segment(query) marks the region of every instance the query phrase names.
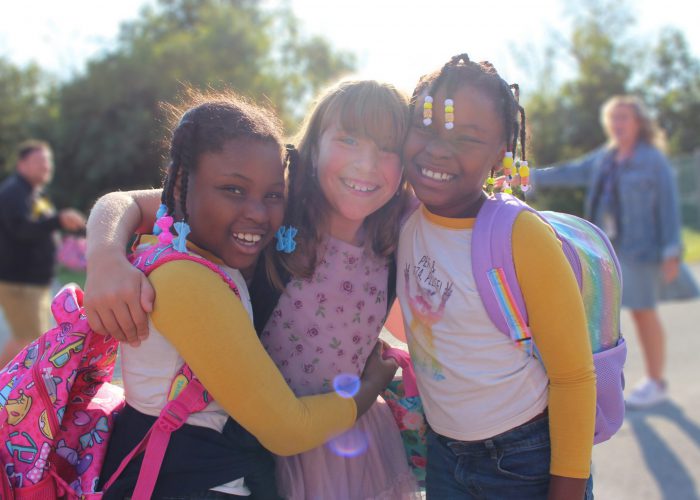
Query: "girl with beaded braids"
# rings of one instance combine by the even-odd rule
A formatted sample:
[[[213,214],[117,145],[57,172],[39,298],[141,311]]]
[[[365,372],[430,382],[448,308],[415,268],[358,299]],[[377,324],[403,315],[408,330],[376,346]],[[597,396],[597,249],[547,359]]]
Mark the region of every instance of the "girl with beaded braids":
[[[379,347],[369,356],[359,392],[353,397],[342,397],[336,393],[297,398],[261,345],[254,329],[247,285],[240,269],[251,269],[283,220],[286,191],[279,122],[272,113],[232,95],[194,96],[186,113],[173,110],[180,119],[172,135],[168,167],[157,224],[161,231],[157,238],[143,235],[135,251],[146,252],[151,245],[159,245],[148,261],[168,252],[196,255],[200,262],[184,259],[167,260],[148,275],[149,286],[155,291],[155,302],[148,319],[149,335],[138,345],[122,345],[122,370],[127,407],[121,412],[112,436],[102,475],[109,478],[122,460],[144,436],[168,401],[172,381],[186,362],[214,399],[202,410],[191,414],[186,424],[172,434],[154,492],[154,498],[226,498],[230,497],[277,498],[272,452],[285,456],[313,448],[351,427],[357,417],[366,411],[393,376],[396,366],[382,360]],[[141,458],[133,460],[105,494],[107,499],[131,497],[141,463]],[[101,279],[122,279],[124,268],[117,265],[113,274],[103,273]],[[94,311],[88,311],[91,321],[104,322],[108,319]],[[173,224],[179,236],[173,241],[169,226]],[[93,254],[93,265],[102,270],[100,259]],[[228,283],[236,284],[237,294],[233,294]],[[92,217],[103,217],[99,207]],[[91,278],[100,280],[93,270]]]
[[[422,205],[410,215],[402,227],[399,241],[397,293],[403,314],[407,338],[428,423],[427,498],[556,499],[592,498],[590,471],[595,412],[595,375],[583,306],[576,279],[553,231],[534,214],[523,211],[513,226],[512,255],[540,359],[528,355],[498,330],[486,313],[472,273],[471,260],[472,230],[477,213],[486,199],[485,184],[496,169],[512,167],[512,158],[518,148],[523,161],[526,147],[525,115],[510,87],[489,62],[472,62],[466,54],[457,55],[439,70],[421,78],[410,102],[411,126],[403,148],[404,171]]]

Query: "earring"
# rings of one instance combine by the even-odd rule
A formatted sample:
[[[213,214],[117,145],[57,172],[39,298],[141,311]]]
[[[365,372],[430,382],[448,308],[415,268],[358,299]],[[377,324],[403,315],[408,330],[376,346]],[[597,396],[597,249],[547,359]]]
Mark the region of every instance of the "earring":
[[[447,98],[449,99],[445,99],[444,104],[445,121],[444,125],[446,129],[451,130],[454,126],[454,100]]]
[[[518,172],[520,179],[520,184],[522,192],[527,192],[530,188],[529,183],[530,169],[528,165],[528,161],[522,160],[519,167]]]
[[[433,99],[431,96],[427,95],[424,100],[423,107],[423,122],[424,126],[430,126],[432,123],[432,117]]]

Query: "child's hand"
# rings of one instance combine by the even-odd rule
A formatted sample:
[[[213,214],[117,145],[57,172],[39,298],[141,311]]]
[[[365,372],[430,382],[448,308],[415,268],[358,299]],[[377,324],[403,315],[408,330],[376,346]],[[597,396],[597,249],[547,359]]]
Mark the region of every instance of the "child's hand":
[[[358,418],[368,410],[374,402],[379,394],[385,389],[392,380],[398,368],[396,361],[391,358],[384,360],[382,356],[383,350],[389,346],[382,339],[378,341],[366,362],[361,378],[360,391],[353,397],[357,406],[357,414]]]
[[[95,332],[105,335],[109,334],[119,341],[126,342],[137,347],[148,335],[148,313],[153,309],[154,291],[150,283],[143,273],[131,265],[121,253],[116,255],[103,255],[97,258],[88,259],[85,298],[84,304],[90,326]]]
[[[382,390],[386,388],[393,379],[399,367],[396,361],[392,358],[384,359],[383,354],[384,350],[390,347],[387,343],[379,339],[367,360],[362,375],[363,381],[365,378],[375,380]]]

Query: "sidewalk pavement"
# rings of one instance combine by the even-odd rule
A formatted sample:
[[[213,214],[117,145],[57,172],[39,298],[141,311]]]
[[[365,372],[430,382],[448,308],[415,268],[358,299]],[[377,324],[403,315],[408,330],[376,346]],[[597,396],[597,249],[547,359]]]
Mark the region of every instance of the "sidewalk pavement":
[[[668,378],[671,400],[651,410],[641,411],[628,411],[622,428],[611,440],[594,447],[593,459],[594,493],[598,500],[700,500],[700,301],[662,305],[660,311],[668,339]],[[622,322],[623,332],[628,341],[628,358],[624,372],[630,389],[643,374],[643,363],[629,313],[623,312]],[[0,345],[4,344],[8,333],[0,311]],[[700,281],[700,263],[691,267],[695,276]],[[384,336],[395,345],[400,344],[389,336]]]

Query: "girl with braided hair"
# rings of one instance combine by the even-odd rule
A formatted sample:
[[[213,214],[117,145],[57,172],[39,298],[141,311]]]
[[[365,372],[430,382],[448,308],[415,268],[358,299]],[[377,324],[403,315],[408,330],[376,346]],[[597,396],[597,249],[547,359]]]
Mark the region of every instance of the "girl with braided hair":
[[[460,53],[440,69],[420,79],[410,102],[410,128],[402,151],[405,173],[422,205],[408,217],[401,230],[397,260],[398,272],[397,291],[418,384],[429,426],[426,488],[428,498],[548,499],[592,499],[590,468],[596,404],[596,382],[583,305],[575,276],[552,229],[535,215],[523,210],[513,225],[512,250],[516,273],[525,300],[532,336],[540,354],[537,359],[515,346],[512,340],[498,330],[485,311],[471,267],[472,235],[477,214],[487,198],[484,187],[502,163],[508,169],[517,150],[525,161],[525,112],[518,104],[514,91],[488,62],[477,63]]]
[[[346,430],[368,409],[396,371],[395,364],[381,360],[380,348],[367,347],[367,361],[358,392],[351,396],[332,392],[316,396],[296,397],[258,340],[252,321],[252,309],[243,270],[253,269],[262,250],[272,239],[283,219],[285,204],[285,172],[278,120],[272,113],[231,95],[198,96],[186,113],[177,112],[179,122],[174,130],[157,223],[159,236],[142,236],[134,255],[147,255],[146,265],[168,255],[146,278],[155,292],[155,302],[148,319],[149,335],[137,346],[122,344],[122,370],[127,407],[119,415],[103,470],[103,478],[110,477],[127,454],[139,443],[179,386],[175,382],[186,363],[213,398],[205,408],[190,415],[185,425],[173,431],[154,492],[154,498],[202,499],[241,497],[276,499],[273,454],[290,455],[317,447],[329,438]],[[105,499],[131,497],[144,456],[133,459],[105,494]],[[175,228],[179,236],[173,241],[170,226]],[[107,322],[107,317],[98,315],[94,321]],[[114,279],[122,279],[121,270]]]
[[[400,163],[400,151],[407,127],[407,99],[392,86],[372,81],[344,81],[326,90],[319,98],[299,134],[298,150],[289,148],[288,207],[276,247],[271,246],[256,266],[252,259],[240,269],[250,282],[254,319],[262,344],[297,397],[333,393],[337,379],[360,376],[375,346],[393,296],[389,285],[401,219],[409,196]],[[307,452],[277,458],[277,478],[279,493],[286,499],[336,499],[361,500],[375,498],[402,499],[417,496],[417,485],[409,468],[398,427],[385,403],[377,402],[345,433]],[[126,275],[129,271],[119,245],[104,245],[100,226],[90,237],[103,251],[102,260],[116,254],[108,270],[96,259],[95,277],[110,272]],[[156,192],[136,195],[138,217],[148,219],[156,203]],[[114,208],[107,209],[106,225],[115,226]],[[168,200],[168,186],[162,196]]]

